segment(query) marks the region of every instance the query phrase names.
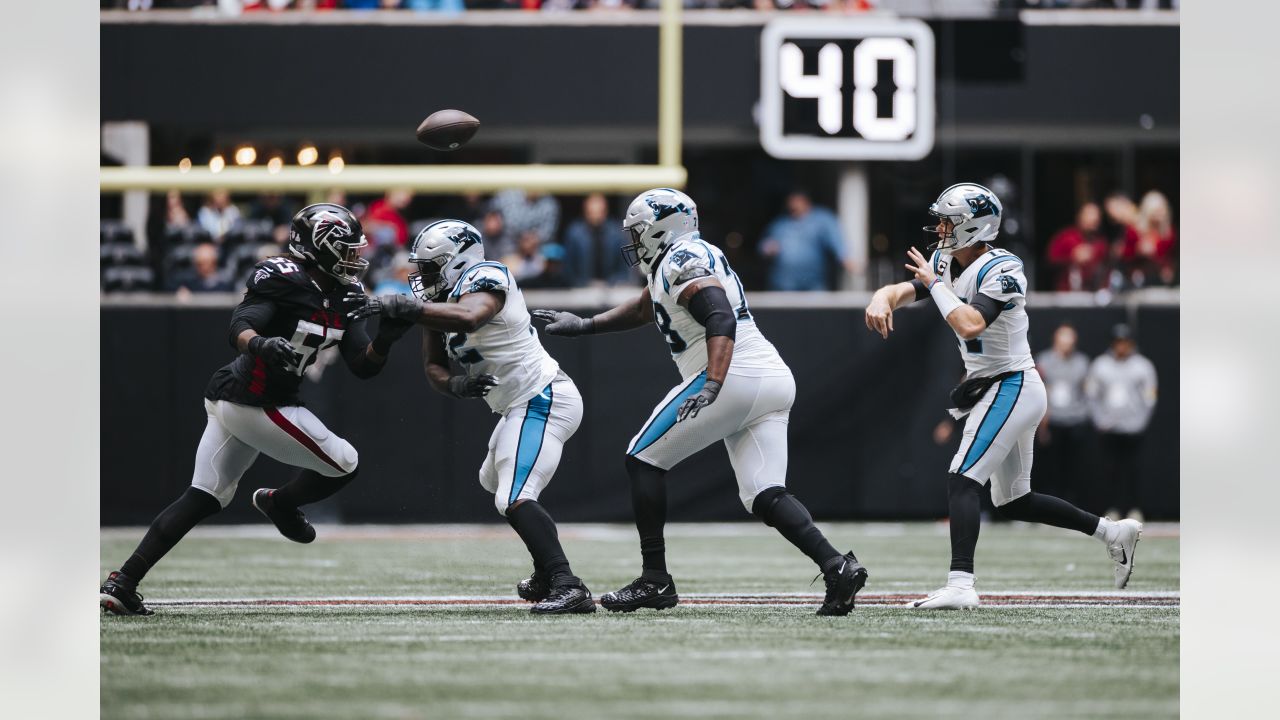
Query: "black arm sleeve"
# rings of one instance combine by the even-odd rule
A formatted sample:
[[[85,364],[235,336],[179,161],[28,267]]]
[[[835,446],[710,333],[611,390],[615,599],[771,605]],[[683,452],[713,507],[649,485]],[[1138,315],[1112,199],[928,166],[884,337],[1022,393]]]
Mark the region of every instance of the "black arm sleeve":
[[[910,282],[915,292],[914,301],[919,301],[931,297],[931,294],[923,282],[917,279],[912,279]]]
[[[229,344],[238,351],[238,337],[246,330],[253,330],[260,333],[270,321],[276,310],[275,303],[269,299],[249,292],[244,299],[233,311],[230,327]]]
[[[339,348],[345,362],[355,376],[362,379],[368,379],[380,373],[385,364],[372,361],[367,357],[367,351],[370,341],[366,328],[367,321],[362,319],[354,322],[346,329]]]
[[[723,288],[718,286],[710,286],[698,290],[689,301],[688,308],[692,316],[706,328],[706,337],[723,336],[736,339],[736,318]]]
[[[969,303],[971,307],[977,309],[983,318],[987,326],[990,326],[1003,310],[1005,303],[990,297],[982,293],[978,293],[973,300]]]

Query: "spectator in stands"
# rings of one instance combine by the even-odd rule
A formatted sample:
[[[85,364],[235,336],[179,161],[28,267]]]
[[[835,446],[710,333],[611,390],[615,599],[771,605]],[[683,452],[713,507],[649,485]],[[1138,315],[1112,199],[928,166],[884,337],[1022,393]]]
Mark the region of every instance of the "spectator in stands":
[[[772,261],[768,278],[768,289],[783,291],[817,291],[831,289],[828,279],[829,258],[834,260],[848,272],[853,272],[853,264],[847,258],[838,221],[835,214],[825,208],[814,206],[807,191],[796,190],[787,197],[787,214],[775,219],[766,230],[760,248],[761,255]]]
[[[220,242],[225,235],[241,218],[241,213],[238,207],[232,204],[229,192],[223,188],[209,193],[204,204],[200,209],[197,216],[197,221],[209,234],[216,242]]]
[[[616,285],[635,284],[635,273],[624,261],[620,249],[625,242],[620,219],[608,217],[608,201],[601,193],[592,193],[583,201],[583,216],[570,224],[564,236],[565,268],[568,276],[574,285]]]
[[[531,230],[536,234],[540,243],[550,242],[556,235],[559,217],[559,205],[555,198],[543,193],[527,193],[519,188],[498,192],[491,201],[491,209],[497,209],[501,214],[507,230],[512,236],[519,238]]]
[[[540,275],[545,267],[545,259],[541,252],[542,242],[536,230],[527,230],[519,236],[514,252],[504,257],[502,261],[507,267],[518,282],[522,282]]]
[[[1120,252],[1120,257],[1131,284],[1135,287],[1174,284],[1176,273],[1176,234],[1172,224],[1169,202],[1161,192],[1153,190],[1143,196],[1134,223],[1126,230]]]
[[[1059,291],[1094,291],[1106,286],[1109,243],[1100,231],[1102,215],[1101,208],[1094,202],[1090,201],[1083,204],[1077,211],[1075,224],[1058,232],[1050,241],[1048,248],[1048,262],[1055,272],[1054,288]]]
[[[409,262],[409,253],[401,250],[393,257],[388,269],[379,282],[374,287],[372,294],[376,296],[387,294],[411,294],[409,276],[413,270],[413,266]]]
[[[515,243],[506,224],[502,213],[495,209],[490,209],[484,215],[480,223],[480,229],[484,241],[486,258],[490,260],[500,260],[515,251]]]
[[[297,210],[294,204],[279,193],[272,192],[259,195],[251,207],[248,216],[252,220],[270,220],[273,227],[286,226],[290,225],[293,217]]]
[[[168,290],[183,293],[228,292],[232,290],[232,286],[218,267],[219,253],[218,248],[214,243],[204,242],[194,248],[191,258],[191,267],[176,274],[168,282]]]
[[[1037,355],[1034,361],[1047,391],[1048,410],[1036,438],[1043,447],[1043,462],[1037,466],[1037,482],[1043,486],[1043,491],[1063,498],[1074,504],[1091,504],[1094,499],[1086,496],[1091,488],[1084,485],[1091,474],[1084,469],[1083,461],[1087,455],[1087,435],[1089,431],[1089,407],[1085,391],[1085,382],[1089,369],[1089,359],[1077,349],[1077,332],[1070,323],[1061,323],[1054,332],[1052,346]]]
[[[192,221],[180,191],[176,190],[169,190],[166,196],[166,205],[165,218],[166,230],[179,230],[190,226]]]
[[[413,193],[406,189],[392,189],[387,191],[384,197],[371,203],[361,222],[371,245],[375,248],[404,247],[408,243],[409,225],[403,214],[413,200]]]
[[[1110,509],[1108,516],[1117,517],[1122,513],[1141,520],[1139,489],[1141,485],[1140,451],[1143,437],[1151,418],[1157,397],[1157,376],[1153,364],[1138,352],[1130,328],[1121,323],[1113,328],[1111,350],[1093,361],[1086,378],[1086,393],[1093,423],[1098,432],[1104,471],[1105,492]]]
[[[544,264],[542,272],[536,276],[522,282],[521,286],[528,289],[545,288],[566,288],[571,286],[570,278],[566,275],[564,262],[566,255],[565,247],[556,243],[547,243],[541,247]]]

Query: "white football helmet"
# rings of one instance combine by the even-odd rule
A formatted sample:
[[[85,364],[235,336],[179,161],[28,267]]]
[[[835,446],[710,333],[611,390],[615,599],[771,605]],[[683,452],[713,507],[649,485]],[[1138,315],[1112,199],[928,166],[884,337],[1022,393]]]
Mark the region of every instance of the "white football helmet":
[[[945,254],[979,243],[993,242],[997,235],[1002,215],[1002,206],[995,193],[983,186],[973,183],[960,183],[951,186],[942,192],[937,199],[928,209],[929,213],[940,219],[950,220],[953,226],[950,232],[929,246]],[[938,230],[937,226],[925,226],[923,230],[936,236]]]
[[[436,300],[453,288],[460,277],[469,267],[484,260],[482,236],[474,226],[459,220],[445,219],[430,224],[419,233],[411,245],[409,260],[419,271],[409,276],[411,290],[419,298],[425,301]]]
[[[650,270],[650,264],[672,240],[698,229],[698,217],[696,205],[691,198],[682,192],[669,188],[657,188],[645,192],[636,197],[629,206],[622,227],[629,235],[632,242],[622,248],[624,258],[630,266],[640,265],[647,275]]]

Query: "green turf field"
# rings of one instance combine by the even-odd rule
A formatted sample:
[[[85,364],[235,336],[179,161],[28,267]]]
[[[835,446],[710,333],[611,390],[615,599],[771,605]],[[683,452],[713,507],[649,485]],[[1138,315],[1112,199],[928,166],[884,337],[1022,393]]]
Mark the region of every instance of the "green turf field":
[[[1175,717],[1178,711],[1179,579],[1177,526],[1149,526],[1138,549],[1135,577],[1121,599],[1111,586],[1111,569],[1100,543],[1071,532],[1036,527],[984,525],[978,551],[979,591],[997,602],[975,611],[924,613],[887,605],[903,596],[933,590],[944,580],[949,548],[944,524],[821,524],[836,545],[853,547],[871,572],[865,602],[846,618],[816,618],[812,564],[766,527],[743,525],[679,525],[668,528],[669,566],[689,602],[669,611],[561,617],[531,617],[523,605],[505,604],[530,566],[522,545],[507,526],[323,527],[312,546],[292,545],[264,527],[197,530],[165,559],[140,588],[158,611],[150,618],[103,617],[101,624],[101,709],[103,718],[356,718],[971,717]],[[598,596],[633,579],[639,564],[633,527],[563,526],[562,539],[576,571]],[[142,530],[103,530],[101,554],[103,575],[127,557]]]

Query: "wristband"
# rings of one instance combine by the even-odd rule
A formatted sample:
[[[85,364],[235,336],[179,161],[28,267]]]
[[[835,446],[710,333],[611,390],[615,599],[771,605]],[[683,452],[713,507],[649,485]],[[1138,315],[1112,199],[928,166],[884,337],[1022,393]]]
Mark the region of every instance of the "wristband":
[[[955,295],[955,293],[943,283],[935,281],[930,287],[930,293],[944,320],[955,310],[965,304]]]
[[[935,277],[934,281],[927,286],[926,289],[928,291],[932,291],[932,288],[940,282],[941,282],[941,277]]]

